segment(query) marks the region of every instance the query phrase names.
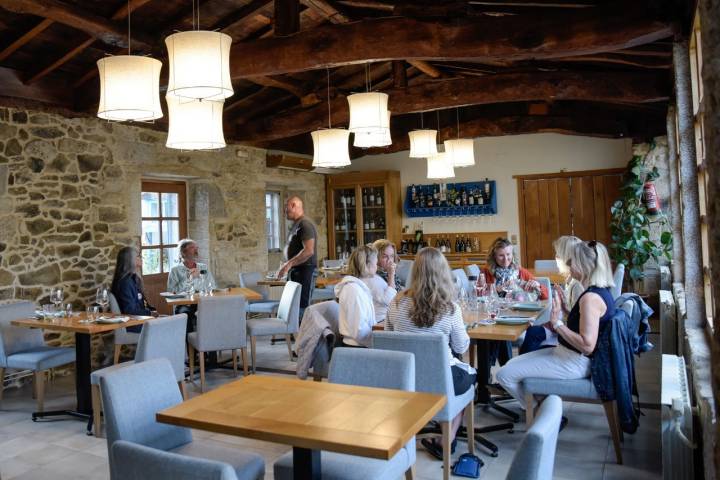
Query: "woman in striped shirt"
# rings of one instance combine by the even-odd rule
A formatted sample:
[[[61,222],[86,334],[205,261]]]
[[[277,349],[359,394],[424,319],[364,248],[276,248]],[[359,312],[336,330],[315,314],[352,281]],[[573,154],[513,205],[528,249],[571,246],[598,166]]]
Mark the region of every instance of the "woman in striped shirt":
[[[455,395],[462,395],[475,383],[476,374],[474,369],[457,358],[453,354],[460,356],[468,350],[470,342],[462,317],[462,311],[454,301],[456,294],[450,269],[445,256],[436,249],[428,247],[420,250],[417,255],[413,267],[410,284],[405,291],[398,294],[390,305],[385,323],[385,330],[416,333],[441,333],[448,336],[451,352],[447,362],[452,372]],[[422,444],[434,455],[442,460],[442,447],[438,440],[423,439]],[[454,438],[462,420],[463,411],[451,423],[450,437],[454,447]]]

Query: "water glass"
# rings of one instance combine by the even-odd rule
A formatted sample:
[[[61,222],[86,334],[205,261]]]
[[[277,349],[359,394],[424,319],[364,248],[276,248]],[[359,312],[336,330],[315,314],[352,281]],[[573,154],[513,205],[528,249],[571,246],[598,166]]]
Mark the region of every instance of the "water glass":
[[[51,291],[49,299],[55,306],[55,310],[58,311],[62,303],[64,297],[63,293],[63,289],[60,287],[53,287]]]
[[[104,311],[109,303],[109,293],[107,288],[103,285],[96,290],[96,303],[101,306]]]
[[[67,303],[65,306],[65,316],[67,317],[71,317],[73,312],[72,309],[72,305],[71,303]]]
[[[91,323],[96,321],[99,315],[99,307],[96,305],[90,305],[86,307],[87,319],[81,322],[82,323]]]
[[[43,318],[46,320],[50,319],[54,316],[55,310],[55,306],[52,304],[43,304],[42,307]]]

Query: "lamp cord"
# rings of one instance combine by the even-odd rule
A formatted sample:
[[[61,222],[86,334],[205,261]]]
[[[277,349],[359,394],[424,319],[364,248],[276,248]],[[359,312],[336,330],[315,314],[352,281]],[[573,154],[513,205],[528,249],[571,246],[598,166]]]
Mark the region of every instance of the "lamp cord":
[[[128,0],[127,5],[127,9],[128,15],[127,13],[128,21],[128,55],[131,55],[131,15],[130,0]]]
[[[327,92],[328,114],[328,127],[330,130],[331,126],[331,118],[330,97],[330,78],[329,67],[326,67],[327,75]]]
[[[457,137],[459,140],[460,136],[459,117],[459,107],[456,107],[456,117],[457,133]]]

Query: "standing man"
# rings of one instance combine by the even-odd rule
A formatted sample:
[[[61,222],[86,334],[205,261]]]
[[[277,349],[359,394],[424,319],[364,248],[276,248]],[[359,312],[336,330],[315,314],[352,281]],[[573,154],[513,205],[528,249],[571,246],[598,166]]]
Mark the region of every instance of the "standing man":
[[[302,198],[292,195],[287,201],[285,206],[286,218],[294,223],[289,233],[285,251],[287,261],[283,264],[278,272],[278,277],[283,278],[287,272],[289,280],[301,283],[300,316],[301,320],[305,308],[309,305],[314,279],[314,273],[317,263],[317,257],[315,248],[317,235],[316,226],[309,218],[305,217]]]

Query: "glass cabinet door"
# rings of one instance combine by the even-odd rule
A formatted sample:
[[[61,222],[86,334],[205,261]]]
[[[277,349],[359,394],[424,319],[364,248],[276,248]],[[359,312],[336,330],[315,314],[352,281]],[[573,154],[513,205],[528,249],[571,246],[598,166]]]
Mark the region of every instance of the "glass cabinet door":
[[[387,223],[385,206],[386,200],[386,192],[383,186],[361,187],[362,197],[361,199],[363,216],[363,244],[371,243],[378,239],[387,238],[387,232],[386,227]]]
[[[332,228],[334,229],[335,247],[335,258],[340,258],[343,253],[350,253],[357,245],[356,193],[354,188],[339,188],[333,190],[333,195],[334,215]]]

